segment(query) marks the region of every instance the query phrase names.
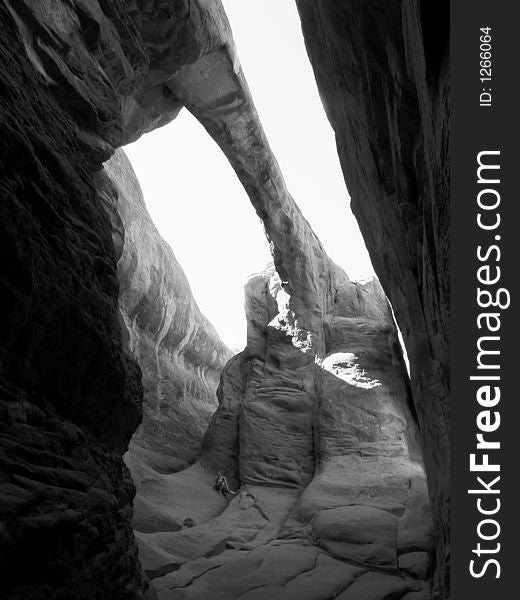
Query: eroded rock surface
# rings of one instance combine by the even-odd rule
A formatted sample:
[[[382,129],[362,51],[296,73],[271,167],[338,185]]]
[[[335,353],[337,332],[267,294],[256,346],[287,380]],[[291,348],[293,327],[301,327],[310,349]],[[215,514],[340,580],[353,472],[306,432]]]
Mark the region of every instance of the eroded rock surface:
[[[358,504],[389,512],[396,517],[394,545],[365,548],[363,568],[388,568],[398,573],[398,554],[411,552],[407,540],[416,540],[417,551],[430,552],[431,532],[418,525],[421,517],[428,513],[428,499],[406,373],[390,309],[381,289],[374,281],[356,285],[330,261],[323,247],[291,197],[261,127],[241,71],[234,69],[224,52],[180,71],[171,81],[170,86],[222,147],[247,191],[270,240],[275,268],[250,279],[245,296],[248,321],[248,347],[225,368],[219,392],[220,407],[205,439],[202,465],[216,472],[225,463],[228,475],[238,484],[281,487],[302,491],[285,524],[289,538],[306,539],[311,521],[322,511]],[[339,539],[325,538],[322,545],[353,564],[361,558],[352,552],[353,541],[347,534]],[[227,85],[209,89],[204,83],[216,68]],[[368,508],[364,514],[379,514]],[[376,588],[381,592],[379,579]]]
[[[216,391],[222,369],[233,354],[221,341],[213,326],[201,313],[194,299],[188,282],[171,249],[159,234],[147,211],[142,193],[130,163],[121,149],[105,165],[105,172],[115,186],[116,196],[113,200],[121,225],[113,230],[124,239],[115,242],[122,245],[122,254],[118,264],[118,277],[120,285],[119,307],[126,329],[126,345],[141,367],[144,391],[143,404],[143,421],[132,439],[132,447],[139,445],[141,456],[145,449],[152,465],[159,470],[174,471],[188,466],[199,456],[202,437],[217,406]]]
[[[137,485],[132,523],[134,530],[139,532],[175,530],[183,524],[169,513],[168,507],[175,501],[175,490],[168,496],[146,483],[151,480],[144,473],[172,473],[183,470],[200,456],[202,438],[217,407],[217,388],[221,371],[233,354],[221,341],[213,327],[198,308],[185,275],[168,244],[161,238],[147,211],[141,189],[128,159],[122,150],[117,150],[113,157],[105,164],[103,186],[98,182],[112,216],[115,245],[122,250],[118,265],[118,277],[120,285],[119,306],[124,329],[125,346],[141,367],[143,387],[143,421],[132,438],[125,460]]]
[[[448,352],[449,318],[449,170],[448,150],[449,130],[449,2],[433,3],[417,0],[390,3],[383,0],[297,0],[306,45],[327,115],[335,132],[338,152],[355,213],[368,248],[374,267],[391,302],[404,338],[410,362],[413,396],[420,424],[437,534],[438,587],[443,596],[449,596],[449,359]]]
[[[410,401],[405,368],[389,306],[376,280],[354,283],[324,255],[320,259],[329,263],[330,298],[326,292],[323,305],[313,296],[321,284],[307,291],[307,306],[312,307],[311,323],[316,323],[315,309],[322,313],[322,341],[315,340],[304,328],[307,312],[293,312],[290,295],[284,290],[274,266],[250,279],[246,287],[248,342],[246,349],[231,360],[223,371],[219,391],[219,406],[205,437],[201,462],[180,473],[165,476],[141,465],[138,485],[161,501],[162,513],[170,522],[138,533],[141,559],[162,600],[202,600],[208,596],[225,599],[286,600],[304,597],[313,600],[334,597],[377,599],[409,596],[424,600],[430,599],[432,536],[427,489]],[[228,503],[211,488],[216,471],[225,471],[232,488],[240,493]],[[305,290],[294,285],[302,296]],[[355,584],[363,576],[363,585]]]
[[[264,223],[276,267],[251,280],[248,293],[249,347],[226,366],[219,391],[220,406],[206,438],[203,462],[178,473],[161,473],[160,459],[150,464],[151,442],[142,442],[130,460],[142,498],[152,497],[154,513],[138,533],[142,564],[163,598],[330,598],[429,597],[429,535],[425,488],[406,376],[389,308],[377,283],[354,284],[330,260],[289,194],[261,126],[236,56],[227,19],[218,0],[126,1],[5,0],[0,4],[2,35],[2,156],[6,183],[2,185],[2,291],[8,307],[2,313],[2,513],[4,530],[0,557],[7,598],[142,598],[148,588],[139,570],[130,523],[133,486],[121,458],[141,417],[141,384],[136,364],[125,351],[132,340],[118,319],[117,261],[124,250],[113,213],[106,209],[106,182],[98,172],[115,148],[174,118],[182,106],[189,108],[224,150]],[[424,303],[425,321],[403,321],[415,367],[444,364],[427,345],[444,349],[442,335],[421,337],[420,331],[441,330],[442,320],[428,319],[428,303]],[[132,317],[146,315],[152,322],[139,326],[153,351],[163,332],[155,317],[167,317],[168,310],[155,312],[147,303],[157,290],[150,279],[151,296],[123,296],[132,333],[139,324]],[[412,287],[418,262],[403,262],[403,289],[412,312],[419,313],[414,294],[430,299],[432,252],[425,254],[424,288]],[[213,470],[223,464],[242,492],[229,505],[212,490]],[[387,532],[377,544],[360,534],[371,517]],[[385,218],[389,229],[396,218],[391,211],[371,214],[379,241]],[[172,349],[186,338],[172,321],[163,342]],[[209,355],[204,340],[192,340],[191,366]],[[121,275],[132,281],[133,263],[122,261]],[[420,237],[421,253],[436,246],[427,235]],[[426,411],[425,437],[437,421]],[[403,220],[412,232],[421,219]],[[442,455],[443,437],[431,437]],[[424,144],[424,164],[433,164],[428,149]],[[398,260],[384,265],[400,273]],[[408,310],[396,300],[399,318]],[[198,415],[189,426],[200,432]],[[27,549],[34,568],[27,570]],[[162,452],[168,441],[158,436]]]
[[[2,262],[1,287],[3,302],[0,353],[1,416],[1,516],[0,565],[4,598],[142,599],[148,587],[141,573],[131,523],[134,486],[121,458],[141,418],[142,389],[139,369],[125,349],[118,314],[117,249],[113,244],[111,218],[96,190],[100,178],[94,175],[116,147],[174,118],[181,106],[162,82],[165,77],[217,47],[233,43],[220,3],[98,1],[69,2],[52,0],[11,2],[0,2],[2,193],[1,243]]]
[[[99,155],[108,158],[114,149],[175,118],[183,105],[171,92],[167,83],[173,74],[218,49],[225,48],[234,53],[231,31],[220,1],[202,0],[176,0],[172,2],[160,0],[128,2],[124,0],[87,0],[70,3],[63,0],[19,1],[3,0],[15,23],[35,77],[52,89],[61,108],[73,116],[77,126],[76,133]]]
[[[2,597],[26,600],[68,598],[143,598],[145,587],[137,558],[137,551],[130,524],[134,486],[121,457],[140,418],[141,383],[137,367],[122,347],[117,314],[117,258],[112,242],[110,223],[94,189],[87,149],[76,137],[70,119],[29,63],[14,24],[4,4],[0,3],[1,144],[0,163],[1,292],[3,309],[0,318],[0,564]]]

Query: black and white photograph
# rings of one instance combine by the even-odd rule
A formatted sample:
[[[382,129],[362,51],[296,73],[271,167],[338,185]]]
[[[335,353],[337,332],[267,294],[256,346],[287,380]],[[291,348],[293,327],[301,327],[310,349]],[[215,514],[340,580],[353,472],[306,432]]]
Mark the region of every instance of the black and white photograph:
[[[514,75],[514,21],[505,3],[403,0],[0,0],[0,600],[499,600],[514,576],[515,482],[516,339],[515,196],[517,111],[511,80]]]

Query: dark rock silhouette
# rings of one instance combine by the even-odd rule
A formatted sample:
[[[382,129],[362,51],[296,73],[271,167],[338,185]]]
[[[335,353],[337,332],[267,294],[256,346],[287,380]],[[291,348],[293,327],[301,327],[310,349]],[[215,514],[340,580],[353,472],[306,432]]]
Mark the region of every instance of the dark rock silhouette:
[[[1,252],[0,395],[1,416],[0,455],[1,474],[0,503],[2,534],[0,543],[1,595],[5,598],[143,598],[144,586],[130,523],[134,486],[121,457],[139,421],[142,390],[138,368],[122,347],[117,311],[117,262],[109,219],[95,192],[88,149],[76,136],[70,116],[61,109],[51,90],[29,63],[15,23],[2,2],[0,9],[1,35],[0,40],[2,93],[1,106]]]

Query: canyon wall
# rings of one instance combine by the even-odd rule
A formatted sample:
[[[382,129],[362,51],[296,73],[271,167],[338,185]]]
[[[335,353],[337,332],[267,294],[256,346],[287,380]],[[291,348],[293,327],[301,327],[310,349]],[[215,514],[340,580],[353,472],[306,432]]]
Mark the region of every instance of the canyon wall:
[[[408,380],[390,308],[377,279],[352,283],[343,271],[330,262],[328,274],[311,289],[299,289],[300,296],[307,296],[310,311],[295,309],[274,267],[250,278],[246,287],[246,308],[248,320],[248,342],[245,350],[228,363],[222,375],[219,393],[219,407],[204,439],[202,465],[213,471],[224,469],[235,485],[298,489],[300,494],[282,533],[296,540],[306,536],[306,526],[319,529],[321,520],[327,518],[327,531],[335,541],[324,541],[328,534],[312,531],[319,544],[333,554],[365,566],[386,564],[383,558],[349,553],[338,531],[346,527],[359,507],[366,507],[356,518],[360,527],[366,527],[366,544],[378,544],[377,535],[368,533],[380,518],[392,515],[399,530],[392,539],[392,549],[386,549],[396,572],[399,556],[410,551],[423,553],[427,573],[431,548],[428,498],[416,423],[411,402]],[[323,340],[313,339],[305,325],[309,317],[314,321],[318,310],[323,322]],[[322,305],[315,293],[321,284],[327,287]]]
[[[180,473],[162,476],[149,470],[141,472],[143,492],[160,507],[154,519],[141,524],[137,534],[143,565],[162,600],[204,600],[209,596],[224,600],[315,600],[336,597],[345,600],[393,598],[431,600],[432,530],[428,495],[406,370],[391,310],[377,279],[354,283],[312,243],[295,247],[296,240],[289,236],[278,252],[289,260],[292,253],[301,255],[300,260],[319,263],[322,271],[312,287],[295,283],[299,278],[296,271],[290,294],[273,266],[251,277],[246,286],[248,345],[225,366],[218,391],[219,406],[205,435],[201,462]],[[211,481],[218,470],[225,474],[232,490],[239,491],[227,501],[211,490]],[[321,321],[321,333],[306,328]],[[309,227],[302,217],[298,230]]]
[[[449,369],[448,341],[449,323],[449,171],[448,149],[449,129],[449,3],[435,4],[419,0],[388,2],[381,0],[297,0],[306,45],[327,115],[335,132],[338,152],[356,216],[368,248],[374,267],[391,302],[404,338],[410,362],[413,397],[419,420],[436,526],[436,542],[440,592],[444,598],[449,594]]]
[[[94,188],[88,149],[76,136],[73,124],[29,62],[12,18],[1,2],[1,145],[1,286],[0,363],[1,414],[0,457],[1,480],[0,495],[2,597],[22,600],[69,598],[143,598],[145,586],[140,570],[130,522],[134,489],[130,475],[120,459],[140,419],[141,385],[139,370],[122,345],[118,320],[117,256],[113,248],[111,226]]]
[[[132,524],[135,531],[148,531],[151,526],[167,530],[178,525],[165,515],[156,496],[145,493],[143,480],[150,481],[150,474],[180,472],[200,457],[202,438],[217,407],[217,389],[222,369],[233,354],[222,342],[214,328],[198,308],[185,275],[172,250],[158,232],[148,213],[140,186],[130,163],[123,150],[118,149],[97,176],[97,187],[111,214],[114,243],[121,255],[118,262],[119,304],[125,347],[136,360],[141,370],[143,387],[143,420],[133,436],[125,460],[136,486]],[[167,502],[175,501],[176,494],[173,490]]]
[[[117,190],[127,193],[115,161],[113,183],[102,173],[102,165],[116,148],[173,119],[184,105],[199,119],[227,156],[263,222],[276,268],[253,279],[248,286],[249,348],[228,363],[219,391],[220,407],[204,443],[203,463],[212,470],[225,459],[233,475],[260,496],[273,487],[286,494],[285,513],[272,505],[276,517],[256,542],[264,544],[245,558],[246,571],[263,562],[265,552],[281,565],[294,538],[299,569],[300,554],[341,574],[342,598],[356,598],[356,581],[369,577],[365,588],[410,598],[428,598],[428,536],[420,458],[406,377],[387,303],[376,284],[354,285],[330,260],[289,194],[261,126],[238,60],[225,14],[219,1],[31,0],[0,2],[2,97],[2,295],[0,384],[2,389],[2,532],[0,554],[6,598],[128,599],[154,595],[140,569],[130,524],[134,486],[121,458],[142,418],[140,361],[152,403],[135,443],[158,470],[165,454],[168,470],[192,461],[194,445],[182,456],[175,454],[167,437],[152,432],[190,412],[166,407],[150,384],[166,358],[178,352],[173,363],[191,383],[180,390],[190,401],[206,391],[191,375],[203,362],[213,383],[220,364],[207,338],[185,332],[161,301],[157,310],[149,303],[167,289],[153,285],[148,256],[133,262],[133,212],[113,211]],[[392,122],[401,137],[399,152],[364,141],[351,159],[363,205],[375,228],[365,233],[375,265],[395,307],[410,351],[414,390],[437,516],[444,506],[441,486],[432,483],[445,449],[442,361],[445,294],[443,253],[433,259],[443,228],[431,230],[444,213],[414,178],[414,170],[391,165],[416,165],[433,187],[445,185],[432,130],[433,114],[420,112],[408,98],[414,87],[406,80],[403,109]],[[146,561],[175,554],[197,555],[183,530],[177,538],[139,531],[146,572],[156,579],[179,567],[174,560],[155,571]],[[249,551],[240,545],[251,536],[250,508],[257,505],[245,496],[236,513],[245,517],[242,540],[216,539],[205,560],[226,549]],[[393,75],[404,72],[391,45],[362,40],[361,53],[374,50],[373,67],[386,54],[398,63],[383,64]],[[398,217],[374,175],[391,174],[404,189]],[[182,476],[197,473],[199,486],[186,482],[191,507],[213,491],[199,464]],[[414,4],[406,3],[401,20],[390,10],[389,33],[416,26]],[[200,434],[200,412],[185,430],[188,441]],[[364,163],[367,148],[377,148],[385,164]],[[281,553],[265,543],[283,531],[286,538]],[[209,546],[229,525],[212,528],[204,539]],[[409,80],[418,81],[420,66],[410,62]],[[232,578],[224,568],[210,589]],[[188,338],[192,347],[188,357],[176,349]],[[379,525],[366,539],[361,532],[372,521]],[[207,581],[189,592],[204,598]],[[380,529],[387,533],[380,547],[372,544]],[[188,310],[188,323],[207,326]],[[343,526],[356,520],[363,524],[360,531]],[[167,250],[154,246],[157,258],[167,258]],[[346,571],[344,560],[365,565]],[[408,254],[392,249],[404,240]],[[130,234],[125,256],[124,220]],[[361,556],[353,551],[358,544],[368,546]],[[419,121],[424,132],[424,144],[416,133]],[[150,364],[144,356],[156,356],[159,366]],[[309,535],[314,549],[306,556],[307,539]],[[431,413],[435,397],[441,413]],[[183,519],[184,528],[193,529],[193,521]],[[432,301],[438,280],[438,306]],[[385,129],[369,121],[379,135]],[[381,200],[388,210],[373,208]],[[383,109],[375,103],[373,118]],[[168,546],[157,551],[158,539]],[[120,313],[118,273],[122,292]],[[395,290],[400,275],[402,293]],[[147,217],[136,205],[138,218]],[[285,587],[285,574],[276,585]]]
[[[162,598],[202,599],[210,588],[219,598],[237,598],[250,591],[252,598],[291,597],[292,588],[285,589],[284,560],[289,547],[301,550],[302,562],[295,557],[292,564],[294,581],[307,570],[307,546],[317,548],[314,560],[339,560],[367,579],[368,598],[398,593],[418,600],[430,597],[431,534],[428,499],[407,375],[389,305],[378,283],[355,284],[333,263],[289,193],[262,128],[243,75],[226,47],[175,73],[168,84],[175,96],[196,116],[228,157],[264,226],[274,260],[274,268],[251,279],[245,292],[248,321],[248,347],[226,365],[218,392],[220,406],[204,439],[201,463],[181,477],[158,477],[149,471],[142,474],[143,495],[162,501],[156,524],[148,520],[138,536],[144,566]],[[224,470],[232,487],[241,486],[240,499],[225,510],[201,488],[201,468],[212,474]],[[346,568],[334,585],[352,595],[350,570]],[[278,557],[268,573],[257,567],[265,552]],[[321,568],[314,573],[318,590],[323,584]],[[166,498],[177,491],[178,502],[172,508]],[[183,502],[180,497],[190,493],[198,498]],[[386,541],[379,541],[379,530],[387,531]],[[359,530],[351,530],[351,522],[357,522]]]
[[[123,151],[119,149],[105,165],[105,173],[115,187],[115,196],[110,198],[110,186],[106,187],[108,201],[115,210],[114,221],[115,245],[122,247],[121,257],[118,263],[119,297],[120,310],[125,327],[126,346],[141,368],[144,391],[142,423],[132,439],[132,451],[160,470],[176,471],[186,467],[199,457],[202,437],[217,406],[216,391],[222,369],[233,354],[221,341],[214,328],[201,312],[194,299],[188,282],[171,249],[159,234],[148,213],[140,187],[131,165]]]
[[[4,598],[136,599],[153,594],[141,573],[131,523],[134,484],[121,458],[141,420],[142,383],[140,369],[129,353],[119,313],[117,264],[122,248],[114,246],[112,216],[106,206],[106,182],[98,173],[115,148],[174,118],[182,106],[162,84],[165,75],[231,41],[221,5],[189,2],[160,3],[92,0],[73,2],[3,0],[0,4],[2,195],[1,209],[2,271],[0,282],[3,300],[0,369],[2,418],[1,453],[1,524],[0,559]]]

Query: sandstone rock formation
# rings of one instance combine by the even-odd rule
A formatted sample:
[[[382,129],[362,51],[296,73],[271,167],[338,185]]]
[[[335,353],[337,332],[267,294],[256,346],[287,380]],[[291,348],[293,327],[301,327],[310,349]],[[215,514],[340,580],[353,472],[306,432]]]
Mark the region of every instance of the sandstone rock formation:
[[[205,519],[197,531],[150,532],[139,536],[144,565],[158,587],[161,598],[203,598],[209,587],[232,599],[255,590],[255,599],[276,593],[282,599],[287,580],[282,570],[272,567],[269,576],[246,572],[264,558],[258,546],[288,543],[303,547],[312,542],[330,555],[362,569],[355,573],[386,570],[398,578],[376,579],[373,598],[395,593],[396,585],[403,595],[412,589],[426,599],[430,594],[427,582],[408,584],[403,592],[400,566],[411,564],[413,552],[422,569],[410,570],[428,577],[430,541],[427,495],[405,370],[389,306],[377,283],[355,284],[328,258],[321,244],[289,194],[265,138],[241,72],[237,72],[223,54],[194,67],[188,67],[173,78],[171,86],[224,150],[249,194],[270,240],[275,267],[250,279],[246,292],[248,342],[246,350],[232,359],[225,368],[219,390],[220,407],[205,438],[201,465],[212,472],[224,468],[233,483],[251,490],[255,511],[268,514],[268,508],[255,500],[267,489],[287,491],[283,519],[264,518],[260,525],[239,526],[237,535],[229,534],[238,526],[232,512],[225,511],[219,521]],[[217,64],[221,74],[219,89],[208,88],[203,84]],[[243,568],[246,582],[225,583],[230,571]],[[221,535],[212,547],[200,543],[210,532]],[[290,580],[309,569],[296,560]],[[387,528],[386,542],[376,540],[374,529]],[[191,548],[188,554],[176,553],[177,544]],[[193,573],[182,592],[184,572]],[[221,552],[217,564],[205,560]],[[368,530],[362,542],[358,530]],[[239,567],[234,562],[244,560],[247,566]],[[276,554],[279,562],[286,548]],[[348,524],[357,519],[358,529]],[[261,525],[268,522],[268,535]],[[345,589],[352,582],[342,580]]]
[[[187,280],[171,249],[159,234],[148,213],[140,187],[129,160],[120,148],[105,165],[103,174],[98,176],[98,189],[102,191],[112,218],[115,247],[120,248],[121,256],[118,263],[119,303],[126,347],[141,367],[143,387],[143,421],[133,436],[125,460],[137,485],[132,524],[135,531],[145,532],[159,528],[163,531],[175,530],[180,524],[160,506],[164,503],[169,506],[176,495],[174,489],[166,498],[141,482],[151,480],[142,473],[172,473],[184,469],[199,457],[203,435],[217,406],[216,392],[221,372],[232,353],[221,341],[213,327],[200,311],[194,299]]]
[[[169,85],[210,132],[234,166],[264,224],[276,267],[251,279],[246,292],[248,347],[226,366],[219,391],[220,407],[205,439],[201,466],[213,473],[224,467],[233,484],[253,489],[254,514],[265,509],[254,501],[267,488],[295,490],[286,500],[283,518],[264,519],[244,533],[233,511],[217,515],[202,501],[203,508],[191,506],[177,490],[178,477],[160,476],[138,464],[139,486],[150,500],[162,497],[161,511],[138,532],[143,565],[164,598],[177,597],[178,569],[191,573],[197,561],[234,549],[210,566],[214,583],[201,575],[188,580],[190,590],[186,597],[204,597],[209,588],[230,598],[245,591],[223,583],[245,554],[284,539],[304,547],[310,542],[339,559],[361,567],[361,572],[388,570],[395,578],[377,580],[377,593],[390,594],[401,588],[403,572],[428,577],[431,545],[427,494],[405,370],[390,309],[377,282],[354,284],[330,259],[288,192],[266,140],[244,80],[225,50],[174,75]],[[408,579],[407,590],[429,597],[429,583]],[[248,573],[246,585],[269,585],[265,573]],[[188,472],[182,485],[197,495],[201,494]],[[387,542],[376,541],[375,531],[387,527]],[[216,69],[219,74],[219,86],[207,86]],[[286,583],[282,572],[271,570],[275,581]],[[419,568],[400,571],[415,558]],[[294,576],[306,569],[296,561]],[[357,530],[347,525],[351,519],[359,521]],[[368,530],[361,544],[358,530]],[[176,498],[174,510],[169,505],[168,497]],[[253,569],[256,558],[243,569]],[[184,528],[185,520],[197,526]],[[255,595],[272,593],[267,589]]]
[[[93,156],[108,158],[117,147],[134,140],[144,133],[167,123],[177,116],[183,104],[173,95],[168,83],[169,79],[186,65],[192,64],[219,49],[234,53],[234,45],[230,28],[220,0],[176,0],[172,2],[161,0],[139,0],[130,3],[125,0],[87,0],[70,3],[63,0],[19,1],[3,0],[9,15],[5,18],[15,23],[27,57],[31,64],[33,77],[53,90],[59,106],[75,120],[75,133],[89,146]]]
[[[140,418],[141,383],[137,367],[122,347],[117,312],[116,256],[107,215],[95,193],[85,145],[75,137],[71,121],[28,61],[16,27],[4,4],[0,2],[1,142],[1,259],[0,388],[1,426],[0,445],[0,520],[1,524],[0,559],[2,597],[29,600],[39,598],[143,598],[144,586],[130,524],[133,483],[120,458]]]
[[[0,562],[3,575],[2,592],[6,598],[142,598],[147,586],[140,570],[130,522],[134,487],[121,458],[141,417],[142,388],[138,366],[125,350],[118,314],[117,252],[112,239],[112,224],[102,198],[94,190],[100,179],[93,176],[116,147],[173,118],[181,106],[162,82],[164,75],[232,41],[220,3],[160,2],[129,4],[124,1],[44,2],[0,2],[2,169],[2,267],[1,286],[3,299],[0,372],[2,413],[1,458],[2,482]]]
[[[328,270],[312,289],[293,285],[293,293],[312,310],[295,309],[273,266],[247,281],[248,345],[224,369],[219,390],[219,405],[205,438],[201,463],[175,475],[162,475],[141,467],[139,478],[148,495],[161,500],[162,514],[137,534],[144,568],[163,600],[202,600],[208,596],[225,599],[286,600],[303,597],[312,600],[334,597],[377,599],[390,597],[430,599],[432,535],[428,496],[404,365],[390,309],[377,280],[354,283],[323,254],[310,256],[308,246],[299,251],[328,265]],[[240,495],[228,504],[210,488],[215,471],[224,470],[235,489],[240,486]],[[322,341],[305,329],[307,316],[315,324],[318,309],[322,316]]]
[[[339,156],[356,215],[375,269],[391,302],[404,338],[410,361],[413,398],[419,419],[437,531],[436,542],[440,592],[445,597],[449,592],[449,369],[448,342],[449,320],[449,171],[448,148],[449,124],[449,4],[420,1],[386,2],[382,0],[297,0],[305,41],[327,115],[335,132]]]
[[[225,152],[248,193],[270,240],[277,276],[264,283],[264,292],[252,302],[260,308],[261,316],[249,318],[251,323],[272,324],[263,335],[254,335],[247,351],[252,355],[239,355],[224,373],[231,376],[229,383],[222,381],[221,396],[225,407],[224,414],[216,416],[226,428],[225,443],[211,430],[202,463],[215,469],[228,449],[237,456],[237,464],[229,472],[236,473],[242,483],[254,485],[286,485],[297,488],[309,484],[314,475],[316,450],[319,446],[314,431],[315,419],[322,416],[316,409],[322,397],[320,379],[324,377],[327,394],[336,392],[338,382],[316,374],[316,365],[325,361],[337,335],[340,342],[336,353],[345,355],[329,363],[348,379],[358,377],[356,353],[348,350],[348,344],[361,337],[353,324],[341,319],[364,315],[363,310],[347,310],[354,302],[347,292],[345,314],[337,313],[338,329],[330,328],[334,314],[334,298],[347,279],[331,262],[311,228],[301,214],[287,190],[278,166],[270,151],[241,71],[236,71],[224,53],[194,66],[183,69],[170,81],[170,87],[206,128]],[[402,469],[396,465],[388,469],[384,459],[364,462],[359,467],[361,496],[371,486],[361,478],[367,472],[396,474],[395,489],[416,491],[424,502],[420,514],[425,514],[425,489],[418,468],[416,484],[410,470],[416,446],[414,433],[404,433],[413,423],[407,401],[404,366],[399,373],[401,391],[393,391],[401,404],[399,417],[390,412],[384,425],[392,434],[380,444],[382,454],[403,453],[406,457]],[[343,431],[334,436],[335,419],[333,417],[329,442],[323,435],[323,446],[343,445]],[[209,88],[205,83],[217,66],[221,77],[219,88]],[[335,469],[335,451],[331,450],[331,463],[319,454],[320,470]],[[382,426],[377,418],[368,439],[369,455],[374,452],[370,445],[378,440],[376,433]],[[424,552],[429,544],[424,541],[417,547],[403,543],[406,552]],[[300,525],[312,516],[312,510],[306,511],[303,504],[301,515],[296,509],[297,520]],[[245,390],[242,404],[232,395],[228,402],[224,395],[226,388],[233,393]],[[344,471],[336,468],[335,479],[339,482],[341,472],[355,472],[355,460]],[[238,437],[230,440],[227,436],[238,421]],[[418,522],[417,516],[403,515],[405,523]],[[217,460],[212,459],[211,446],[219,448]],[[398,512],[403,509],[402,497],[396,504]],[[252,281],[253,287],[263,288],[260,282]],[[349,494],[344,486],[337,495]],[[414,537],[403,531],[403,539]],[[342,344],[351,334],[354,340]],[[371,429],[365,422],[359,429]],[[391,322],[388,313],[382,322]],[[371,391],[377,397],[381,390]],[[335,507],[324,504],[323,509]],[[388,486],[393,488],[390,476]]]
[[[116,196],[111,200],[121,224],[113,230],[122,238],[115,243],[122,246],[122,253],[118,265],[118,279],[120,284],[119,305],[127,333],[126,346],[141,368],[144,391],[142,423],[132,439],[132,447],[138,446],[157,469],[173,471],[186,467],[199,456],[202,437],[217,406],[216,391],[222,369],[233,353],[222,343],[213,327],[200,311],[194,299],[187,280],[171,249],[160,236],[147,211],[139,184],[128,159],[122,150],[118,150],[105,165],[105,172],[115,186]]]
[[[330,260],[289,194],[262,129],[237,58],[225,14],[219,0],[128,1],[85,0],[4,0],[0,3],[2,96],[2,272],[0,283],[5,304],[1,326],[2,483],[0,561],[6,598],[135,599],[152,593],[140,571],[130,524],[134,487],[121,458],[141,418],[141,373],[126,349],[131,347],[147,370],[143,347],[154,351],[162,334],[156,316],[169,318],[165,307],[156,312],[148,303],[159,289],[154,285],[139,300],[123,286],[145,268],[122,259],[123,307],[131,334],[144,334],[139,349],[118,312],[117,262],[125,248],[117,234],[122,222],[107,206],[111,191],[100,169],[117,147],[174,118],[184,105],[200,120],[228,157],[265,226],[276,267],[249,282],[249,347],[228,364],[219,391],[220,406],[205,441],[203,464],[212,469],[223,460],[245,489],[229,506],[210,489],[212,476],[198,463],[179,473],[162,473],[154,448],[169,452],[165,438],[152,442],[147,432],[154,419],[149,413],[131,462],[142,497],[164,498],[138,535],[144,567],[163,598],[231,598],[316,597],[318,583],[326,581],[325,598],[428,598],[429,538],[421,463],[405,373],[388,305],[376,284],[354,285]],[[370,68],[390,69],[387,83],[397,103],[391,136],[383,136],[381,90],[373,85],[373,140],[365,141],[362,121],[354,163],[360,197],[375,228],[367,235],[376,267],[395,306],[410,351],[416,404],[428,450],[427,465],[433,475],[445,452],[445,295],[442,187],[443,129],[438,137],[431,126],[434,116],[443,114],[432,93],[436,61],[402,63],[391,36],[384,44],[361,41],[359,65],[373,51]],[[367,23],[384,27],[415,43],[417,9],[408,2],[397,19],[394,6]],[[219,365],[198,335],[183,366],[209,362],[210,371]],[[158,352],[159,362],[187,336],[173,320]],[[433,491],[437,515],[444,506],[442,481]],[[360,77],[358,104],[367,99],[367,77]],[[375,520],[382,535],[376,544],[367,528]],[[427,102],[418,135],[418,98]],[[200,433],[199,411],[186,437]],[[396,221],[407,227],[403,253]],[[192,446],[177,465],[192,461]],[[430,412],[436,398],[442,415]],[[396,147],[391,143],[396,130],[401,138]],[[381,165],[368,151],[376,147]],[[396,217],[395,198],[403,199]],[[428,86],[418,86],[426,71]],[[406,56],[416,56],[410,43]],[[403,294],[396,293],[400,276]]]

